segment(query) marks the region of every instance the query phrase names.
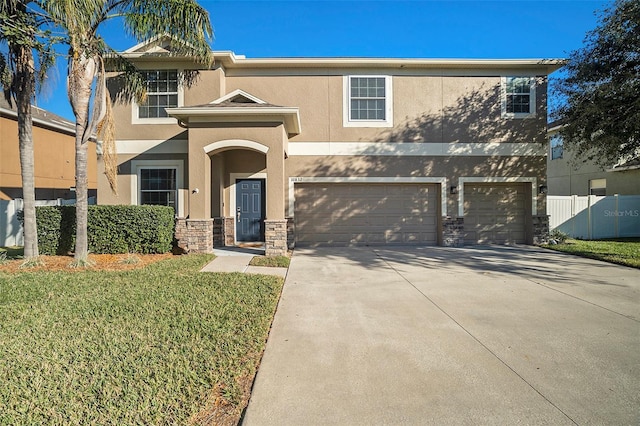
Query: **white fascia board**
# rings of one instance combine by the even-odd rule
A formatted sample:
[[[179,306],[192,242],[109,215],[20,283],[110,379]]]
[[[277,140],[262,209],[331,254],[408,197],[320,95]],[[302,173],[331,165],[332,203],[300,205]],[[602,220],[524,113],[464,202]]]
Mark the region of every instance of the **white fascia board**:
[[[403,67],[414,68],[495,68],[499,67],[514,68],[523,68],[539,67],[551,72],[566,64],[566,59],[439,59],[407,58],[349,58],[345,57],[333,58],[248,58],[238,57],[229,52],[214,52],[214,56],[221,60],[226,67],[310,67],[387,68]]]

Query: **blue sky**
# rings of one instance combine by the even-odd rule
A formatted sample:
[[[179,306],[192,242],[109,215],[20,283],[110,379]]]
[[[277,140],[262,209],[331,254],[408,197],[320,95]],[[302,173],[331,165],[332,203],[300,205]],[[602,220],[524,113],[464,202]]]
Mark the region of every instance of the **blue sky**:
[[[213,50],[230,50],[248,57],[391,57],[414,58],[562,58],[581,46],[587,31],[593,29],[597,23],[596,11],[604,9],[611,2],[602,0],[511,0],[489,1],[480,0],[344,1],[303,0],[299,1],[286,1],[200,0],[201,4],[209,10],[215,34]],[[37,100],[39,106],[70,119],[73,115],[67,101],[65,84],[66,62],[61,60],[57,70],[52,73],[48,86]],[[103,28],[102,33],[110,45],[119,51],[137,44],[135,40],[126,38],[118,26],[113,24]]]

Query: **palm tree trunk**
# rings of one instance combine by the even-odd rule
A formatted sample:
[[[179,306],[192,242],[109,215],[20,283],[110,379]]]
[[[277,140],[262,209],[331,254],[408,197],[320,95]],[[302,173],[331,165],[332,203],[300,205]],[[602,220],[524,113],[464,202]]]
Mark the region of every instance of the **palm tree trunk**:
[[[86,261],[88,256],[88,181],[87,172],[88,144],[90,136],[89,123],[89,113],[92,83],[95,72],[95,63],[92,58],[82,56],[73,60],[71,64],[69,91],[69,95],[76,119],[75,153],[76,181],[76,230],[75,257],[76,261]]]
[[[32,127],[31,97],[35,90],[34,69],[34,61],[33,54],[30,48],[18,45],[13,48],[16,61],[16,74],[15,87],[17,110],[19,147],[23,198],[24,204],[23,208],[24,216],[24,256],[27,260],[39,257],[37,233],[35,201],[34,150]]]

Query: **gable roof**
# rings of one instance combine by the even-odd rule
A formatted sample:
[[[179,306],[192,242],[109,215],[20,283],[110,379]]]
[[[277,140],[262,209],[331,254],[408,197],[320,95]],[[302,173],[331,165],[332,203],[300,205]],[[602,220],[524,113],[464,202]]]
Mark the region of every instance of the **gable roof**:
[[[213,101],[209,104],[267,104],[266,102],[240,89],[236,89],[236,90]]]
[[[60,116],[36,106],[32,105],[31,108],[34,125],[45,127],[73,135],[75,134],[75,124],[72,122]],[[0,96],[0,115],[17,119],[17,109],[15,104],[11,105],[5,100],[3,96]]]

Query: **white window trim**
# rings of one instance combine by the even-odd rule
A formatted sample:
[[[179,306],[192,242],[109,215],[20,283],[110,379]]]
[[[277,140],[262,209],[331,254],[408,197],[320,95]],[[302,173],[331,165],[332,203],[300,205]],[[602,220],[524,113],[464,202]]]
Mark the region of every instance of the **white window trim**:
[[[138,104],[134,99],[131,103],[131,119],[132,124],[177,124],[177,119],[170,117],[146,118],[139,118],[138,113]],[[179,77],[184,70],[182,69],[169,66],[158,66],[158,67],[146,69],[142,69],[141,71],[168,70],[176,69]],[[178,82],[178,89],[177,93],[178,99],[178,107],[182,107],[184,104],[184,90],[183,85]]]
[[[267,194],[267,173],[230,173],[230,197],[229,204],[230,208],[229,213],[233,219],[234,227],[234,245],[237,244],[237,232],[236,225],[237,227],[236,212],[236,186],[237,180],[244,179],[264,179],[265,185],[265,198],[263,201],[265,204],[265,210],[266,212]]]
[[[184,160],[132,160],[131,163],[131,205],[139,205],[140,195],[139,183],[140,179],[140,170],[145,169],[172,168],[176,169],[177,210],[176,215],[179,217],[185,217],[184,212],[184,196],[183,192]]]
[[[392,76],[388,75],[343,75],[343,127],[393,127],[393,105]],[[351,120],[350,115],[350,83],[352,77],[373,78],[385,78],[385,120]]]
[[[607,186],[607,179],[605,178],[598,178],[594,179],[589,179],[588,184],[589,185],[588,190],[588,195],[592,196],[590,195],[603,196],[601,195],[592,194],[593,189],[594,190],[600,190],[604,189],[605,194],[603,195],[606,196]]]
[[[563,159],[564,155],[564,142],[561,136],[557,134],[555,134],[549,137],[549,158],[550,160],[554,160]],[[554,148],[558,148],[559,147],[563,148],[562,149],[562,153],[558,156],[554,156]]]
[[[460,177],[458,180],[458,217],[464,217],[464,187],[465,183],[531,183],[532,205],[532,209],[531,211],[532,215],[537,215],[537,198],[538,194],[537,181],[537,177]]]
[[[391,184],[395,183],[400,184],[439,184],[441,192],[441,216],[447,216],[447,177],[303,177],[289,177],[288,188],[289,197],[288,214],[289,217],[294,217],[295,209],[295,183],[368,183],[372,184],[379,183]]]
[[[536,115],[536,110],[537,106],[536,101],[536,79],[534,76],[518,75],[501,76],[501,114],[503,118],[513,118],[517,119],[524,118],[534,118]],[[529,78],[530,85],[530,89],[529,93],[530,97],[530,113],[513,113],[507,112],[507,93],[506,89],[507,85],[507,78],[514,78],[512,77],[523,78]]]

